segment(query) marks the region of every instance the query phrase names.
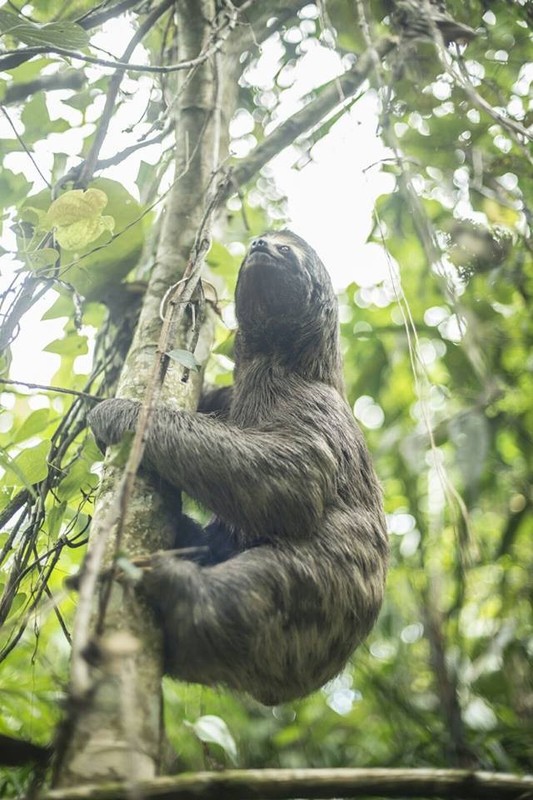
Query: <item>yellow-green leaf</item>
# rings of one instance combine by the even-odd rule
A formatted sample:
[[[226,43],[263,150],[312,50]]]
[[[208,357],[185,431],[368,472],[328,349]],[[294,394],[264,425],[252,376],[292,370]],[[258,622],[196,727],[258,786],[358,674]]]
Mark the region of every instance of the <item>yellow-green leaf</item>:
[[[88,352],[87,337],[78,334],[73,332],[61,339],[57,339],[51,342],[43,348],[44,351],[72,357],[76,357],[80,355],[84,355]]]
[[[80,195],[83,203],[86,195],[95,191],[102,195],[109,199],[106,207],[114,221],[114,237],[109,241],[103,241],[110,222],[107,217],[101,217],[104,236],[81,247],[76,240],[71,248],[66,247],[62,237],[61,268],[58,276],[70,284],[87,299],[106,300],[108,287],[118,285],[138,261],[143,246],[145,225],[149,220],[149,215],[143,215],[141,205],[116,181],[99,177],[87,192],[77,190],[65,193],[52,203],[49,189],[29,197],[20,215],[25,215],[29,208],[32,212],[30,221],[42,230],[51,229],[48,213],[43,215],[48,223],[48,229],[35,212],[52,212],[53,221],[64,227],[68,221],[73,222],[71,207],[56,219],[57,208],[66,202],[69,206],[79,202]],[[20,250],[31,249],[19,235]],[[94,210],[91,199],[95,195],[89,194],[89,208]],[[103,207],[100,202],[98,208],[101,213]],[[33,265],[27,262],[28,268],[33,269]],[[71,205],[69,198],[75,201]]]
[[[54,266],[58,261],[60,257],[59,251],[53,248],[42,248],[40,249],[23,253],[24,257],[30,268],[35,271]]]
[[[102,211],[107,204],[108,200],[106,193],[99,189],[91,188],[85,191],[81,190],[72,190],[65,193],[52,202],[46,214],[44,221],[46,227],[55,230],[56,239],[61,246],[69,250],[80,248],[94,241],[105,231],[113,232],[114,226],[114,219],[110,215],[102,216]]]

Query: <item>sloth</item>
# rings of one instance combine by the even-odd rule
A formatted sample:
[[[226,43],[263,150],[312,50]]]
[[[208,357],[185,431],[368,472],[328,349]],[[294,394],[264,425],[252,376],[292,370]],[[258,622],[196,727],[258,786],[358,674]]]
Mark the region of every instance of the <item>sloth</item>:
[[[382,604],[388,556],[388,546],[381,491],[364,439],[345,400],[338,328],[338,305],[328,273],[314,250],[300,237],[286,230],[266,233],[253,241],[239,271],[235,297],[237,322],[234,386],[204,394],[196,413],[156,407],[148,427],[144,466],[203,505],[215,515],[205,528],[182,514],[177,515],[176,556],[154,555],[139,587],[153,608],[164,633],[165,671],[178,679],[242,691],[269,706],[299,698],[317,690],[341,671],[353,651],[371,630]],[[140,404],[126,399],[103,400],[90,414],[89,421],[97,441],[110,446],[136,427]]]

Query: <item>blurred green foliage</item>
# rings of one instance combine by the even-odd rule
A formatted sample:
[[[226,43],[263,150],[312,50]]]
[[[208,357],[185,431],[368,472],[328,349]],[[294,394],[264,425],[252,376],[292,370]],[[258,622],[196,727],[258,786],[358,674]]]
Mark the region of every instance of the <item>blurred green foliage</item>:
[[[370,240],[386,252],[390,275],[374,286],[348,285],[341,297],[347,396],[369,441],[383,485],[392,543],[392,561],[385,606],[376,629],[346,671],[313,697],[272,710],[221,691],[165,682],[167,731],[184,769],[237,763],[241,766],[447,766],[466,763],[486,769],[524,771],[532,768],[533,716],[531,600],[532,536],[531,454],[533,378],[531,299],[533,294],[532,167],[526,140],[505,122],[531,124],[531,83],[533,78],[527,12],[523,3],[448,2],[450,12],[480,32],[455,64],[474,93],[453,79],[430,47],[422,81],[390,60],[366,91],[379,93],[382,106],[381,133],[393,156],[383,166],[395,179],[393,191],[377,200]],[[59,717],[68,673],[69,637],[75,598],[63,588],[63,578],[79,569],[97,476],[98,450],[81,425],[64,441],[57,430],[72,413],[73,399],[61,394],[30,396],[26,391],[5,385],[0,416],[0,513],[4,600],[21,541],[16,505],[20,492],[42,499],[45,512],[16,590],[10,598],[0,643],[9,653],[0,666],[0,731],[47,742]],[[144,277],[151,261],[140,222],[143,211],[157,200],[159,180],[164,178],[172,143],[163,141],[159,165],[139,164],[138,202],[114,196],[110,178],[94,182],[112,198],[105,212],[115,217],[115,232],[140,220],[122,237],[87,257],[84,269],[64,279],[92,300],[83,276],[118,282],[137,264],[137,277]],[[260,139],[284,92],[285,69],[331,26],[339,32],[336,46],[343,57],[366,46],[351,3],[327,2],[328,19],[310,5],[279,39],[283,49],[271,90],[242,80],[242,107],[253,114],[253,142]],[[85,86],[61,100],[71,111],[53,119],[42,93],[30,97],[21,108],[22,139],[27,147],[49,145],[48,177],[55,182],[72,163],[53,137],[76,130],[78,157],[88,148],[107,82],[92,72]],[[208,261],[221,308],[227,307],[248,236],[284,219],[284,203],[267,174],[241,200],[229,203],[223,240],[213,244]],[[59,358],[50,384],[90,391],[103,380],[84,356],[106,325],[101,305],[78,302],[66,285],[55,283],[59,297],[46,318],[67,317],[58,339],[40,344]],[[4,163],[0,183],[6,236],[23,207],[36,204],[28,189],[35,177],[10,156],[23,150],[17,138],[0,141]],[[210,382],[225,384],[230,380],[231,337],[221,324],[207,373]],[[64,63],[43,54],[9,72],[11,81],[24,84],[46,70],[65,70]],[[389,31],[388,3],[370,3],[369,31],[373,37]],[[160,125],[166,111],[154,84],[146,94],[146,118]],[[60,16],[61,3],[49,0],[32,7],[32,19],[42,23]],[[121,110],[147,77],[130,76],[116,106]],[[36,576],[45,572],[46,588],[35,603]],[[93,4],[77,2],[68,19],[76,19]],[[150,42],[156,63],[162,38],[153,31]],[[5,790],[14,792],[19,777],[5,777]],[[40,493],[52,463],[57,473]]]

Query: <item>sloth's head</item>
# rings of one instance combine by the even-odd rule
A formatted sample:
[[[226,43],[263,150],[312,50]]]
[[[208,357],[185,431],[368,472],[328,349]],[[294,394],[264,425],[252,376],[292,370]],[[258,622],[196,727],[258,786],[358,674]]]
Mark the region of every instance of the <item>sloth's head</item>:
[[[337,304],[329,276],[315,251],[300,237],[288,230],[274,232],[267,232],[253,240],[241,266],[235,296],[237,317],[241,327],[280,327],[285,329],[311,322],[314,317],[322,317],[325,305]]]
[[[342,392],[342,375],[338,333],[338,304],[329,275],[315,251],[300,237],[288,230],[268,232],[253,240],[240,269],[235,295],[236,313],[239,326],[237,358],[252,358],[257,354],[264,354],[284,364],[288,369],[309,379],[322,381],[335,386]]]

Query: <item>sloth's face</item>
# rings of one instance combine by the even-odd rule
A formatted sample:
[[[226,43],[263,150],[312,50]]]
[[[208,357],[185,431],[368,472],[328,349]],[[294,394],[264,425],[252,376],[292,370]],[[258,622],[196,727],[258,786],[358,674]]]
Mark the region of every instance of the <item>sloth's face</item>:
[[[305,250],[305,246],[289,231],[282,231],[278,232],[268,232],[253,240],[242,267],[247,267],[258,261],[269,259],[278,264],[282,263],[289,269],[294,271],[300,268],[305,269],[305,262],[308,255]]]
[[[241,266],[236,291],[236,306],[237,316],[241,325],[254,324],[264,325],[270,321],[275,325],[292,320],[296,321],[309,311],[314,290],[315,279],[312,273],[314,259],[318,260],[314,252],[298,237],[288,231],[267,232],[253,241]]]

